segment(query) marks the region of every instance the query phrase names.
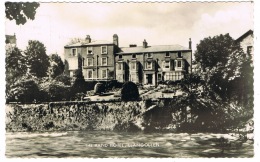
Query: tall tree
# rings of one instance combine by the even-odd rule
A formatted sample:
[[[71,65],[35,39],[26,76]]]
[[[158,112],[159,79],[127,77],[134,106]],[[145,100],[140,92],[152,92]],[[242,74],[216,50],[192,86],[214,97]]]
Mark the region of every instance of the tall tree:
[[[6,9],[5,7],[6,18],[8,18],[10,20],[15,20],[17,25],[21,25],[20,24],[24,25],[27,21],[29,19],[34,20],[36,12],[36,10],[40,5],[39,3],[35,2],[6,2],[5,5]]]
[[[49,56],[50,64],[49,70],[47,71],[49,71],[49,75],[53,78],[57,77],[57,76],[62,74],[64,70],[64,64],[61,58],[58,54],[53,54]]]
[[[23,75],[25,75],[27,68],[25,63],[25,59],[20,50],[16,47],[12,48],[11,48],[6,51],[6,65],[5,63],[6,71],[6,78],[8,82],[14,81],[18,79]]]
[[[28,45],[25,52],[26,57],[27,61],[28,69],[29,67],[29,72],[33,75],[39,78],[47,76],[47,71],[50,64],[49,62],[49,58],[46,54],[46,49],[44,45],[40,42],[36,40],[29,40]]]
[[[235,48],[235,44],[233,39],[228,34],[222,35],[223,34],[216,36],[212,37],[208,37],[200,41],[200,42],[197,46],[197,50],[196,50],[194,55],[197,62],[200,62],[203,69],[204,71],[205,69],[206,68],[211,69],[217,66],[225,65],[227,63],[229,55],[235,50],[240,47],[236,46]]]
[[[209,89],[212,93],[214,98],[218,98],[224,101],[235,102],[233,103],[241,104],[248,103],[248,100],[252,101],[251,97],[252,98],[253,93],[252,89],[253,83],[253,68],[251,65],[251,56],[243,52],[243,51],[239,44],[236,44],[234,40],[227,34],[213,37],[213,38],[209,37],[204,39],[197,45],[197,49],[195,53],[196,61],[200,62],[204,70],[205,68],[207,72],[206,79],[206,84]],[[252,102],[250,103],[252,107]]]
[[[21,52],[17,47],[13,47],[6,50],[6,61],[5,65],[6,71],[6,99],[9,99],[11,95],[10,92],[11,88],[16,81],[26,74],[27,68],[26,66],[24,57]]]

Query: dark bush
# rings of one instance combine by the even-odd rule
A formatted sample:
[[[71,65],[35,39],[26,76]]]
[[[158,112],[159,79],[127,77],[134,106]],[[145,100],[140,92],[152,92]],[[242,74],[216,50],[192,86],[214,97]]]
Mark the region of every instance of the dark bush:
[[[71,88],[70,92],[70,96],[71,98],[75,98],[75,95],[78,93],[86,93],[87,87],[87,85],[81,71],[77,72],[76,78]]]
[[[69,94],[70,87],[69,86],[65,86],[63,83],[59,82],[52,82],[54,83],[50,84],[49,89],[49,96],[52,102],[53,101],[58,101],[67,100],[69,97],[68,93]]]
[[[112,81],[105,82],[105,88],[106,90],[110,90],[114,88],[122,88],[123,84],[124,83],[121,83],[116,80],[110,80]]]
[[[105,92],[105,85],[102,83],[97,83],[94,88],[94,93],[97,94],[101,94]]]
[[[138,88],[136,84],[132,82],[128,82],[124,83],[124,84],[121,90],[121,100],[124,101],[134,101],[139,100],[139,93]]]
[[[40,100],[40,99],[39,93],[40,91],[37,84],[33,79],[23,78],[19,80],[11,87],[10,96],[9,96],[13,101],[25,103],[30,102],[35,102]]]

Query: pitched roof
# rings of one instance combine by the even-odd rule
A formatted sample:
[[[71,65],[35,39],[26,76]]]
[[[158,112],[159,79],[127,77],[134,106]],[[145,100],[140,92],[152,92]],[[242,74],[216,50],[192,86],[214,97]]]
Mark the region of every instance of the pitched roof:
[[[177,44],[174,45],[163,45],[149,46],[146,48],[142,47],[144,46],[130,47],[122,47],[120,48],[120,52],[117,53],[119,54],[123,54],[134,53],[138,53],[155,52],[159,52],[176,51],[184,51],[191,50],[187,48]]]
[[[251,30],[249,30],[241,36],[234,41],[238,42],[242,40],[246,37],[252,34],[253,34],[253,30],[249,29]]]
[[[113,42],[111,42],[104,40],[96,40],[89,43],[83,42],[74,43],[76,44],[67,45],[64,47],[80,47],[84,46],[97,45],[104,45],[113,44]]]

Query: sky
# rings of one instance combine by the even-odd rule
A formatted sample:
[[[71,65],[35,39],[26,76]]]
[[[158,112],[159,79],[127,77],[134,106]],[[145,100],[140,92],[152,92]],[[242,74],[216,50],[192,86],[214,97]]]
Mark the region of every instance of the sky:
[[[36,12],[35,20],[30,20],[24,25],[16,25],[14,21],[5,20],[5,34],[12,35],[15,33],[17,38],[17,45],[20,49],[25,50],[29,40],[38,40],[43,43],[46,47],[47,54],[57,53],[63,57],[64,47],[72,38],[80,38],[84,39],[89,34],[93,40],[103,40],[112,41],[113,34],[117,34],[119,38],[119,43],[120,47],[125,47],[131,44],[141,45],[145,38],[149,45],[166,45],[177,44],[188,47],[189,37],[192,41],[192,48],[194,52],[199,41],[206,37],[229,33],[234,40],[250,29],[253,29],[253,3],[247,2],[224,2],[210,3],[190,2],[188,3],[41,3]]]
[[[235,39],[250,29],[253,29],[253,3],[247,2],[220,2],[210,3],[190,2],[188,3],[40,3],[40,7],[36,11],[35,21],[30,20],[24,25],[16,25],[15,21],[5,20],[5,33],[9,35],[16,34],[17,40],[17,45],[20,49],[24,50],[28,44],[28,40],[38,40],[43,43],[46,47],[47,54],[57,53],[63,57],[64,47],[72,38],[85,38],[88,34],[94,40],[103,40],[112,41],[113,34],[117,34],[119,38],[119,46],[124,47],[134,44],[141,45],[145,38],[149,45],[166,45],[177,44],[188,47],[189,38],[191,38],[193,51],[196,51],[196,45],[201,40],[206,37],[229,33]]]

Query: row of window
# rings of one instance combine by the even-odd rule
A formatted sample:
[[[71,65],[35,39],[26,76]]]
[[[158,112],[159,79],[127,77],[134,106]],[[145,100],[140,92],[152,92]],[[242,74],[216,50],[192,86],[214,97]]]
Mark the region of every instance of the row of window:
[[[161,73],[157,74],[157,79],[158,81],[167,80],[182,80],[180,79],[184,78],[184,74],[180,72],[175,72],[177,73],[166,73],[165,75],[159,74]],[[129,75],[129,77],[130,81],[134,81],[134,82],[138,80],[138,76],[136,74],[133,74]],[[124,80],[125,79],[125,75],[123,74],[121,75],[117,75],[117,78],[120,78],[120,80]]]
[[[85,64],[85,60],[83,57],[83,64],[81,65],[85,66],[93,66],[94,64],[94,59],[92,58],[86,58],[86,65]],[[102,57],[101,60],[101,66],[105,66],[108,65],[108,61],[107,57]]]
[[[107,54],[107,46],[101,46],[101,54]],[[72,56],[77,56],[77,48],[72,48],[71,51]],[[87,47],[87,54],[94,54],[93,51],[93,47]]]
[[[94,79],[94,70],[92,69],[87,69],[87,74],[86,78],[89,79]],[[101,69],[101,78],[103,79],[107,79],[108,71],[107,69],[103,69],[102,71]]]
[[[146,56],[148,58],[153,58],[153,53],[147,53]],[[166,52],[165,55],[165,57],[170,57],[170,52]],[[182,53],[180,52],[177,53],[177,54],[180,59],[182,57]],[[132,54],[132,59],[136,59],[136,54]],[[123,57],[120,53],[119,58],[120,59],[124,58]]]
[[[165,61],[162,63],[162,67],[165,69],[170,69],[170,61]],[[153,69],[153,66],[156,66],[152,63],[154,62],[146,62],[145,65],[145,69]],[[182,60],[178,60],[176,66],[178,68],[182,68],[183,64],[183,61]],[[124,70],[124,68],[123,63],[117,63],[117,69],[120,70]],[[136,63],[129,63],[130,67],[130,70],[136,70]]]
[[[165,76],[165,80],[180,80],[184,77],[184,73],[183,75],[180,71],[179,73],[166,73]]]

